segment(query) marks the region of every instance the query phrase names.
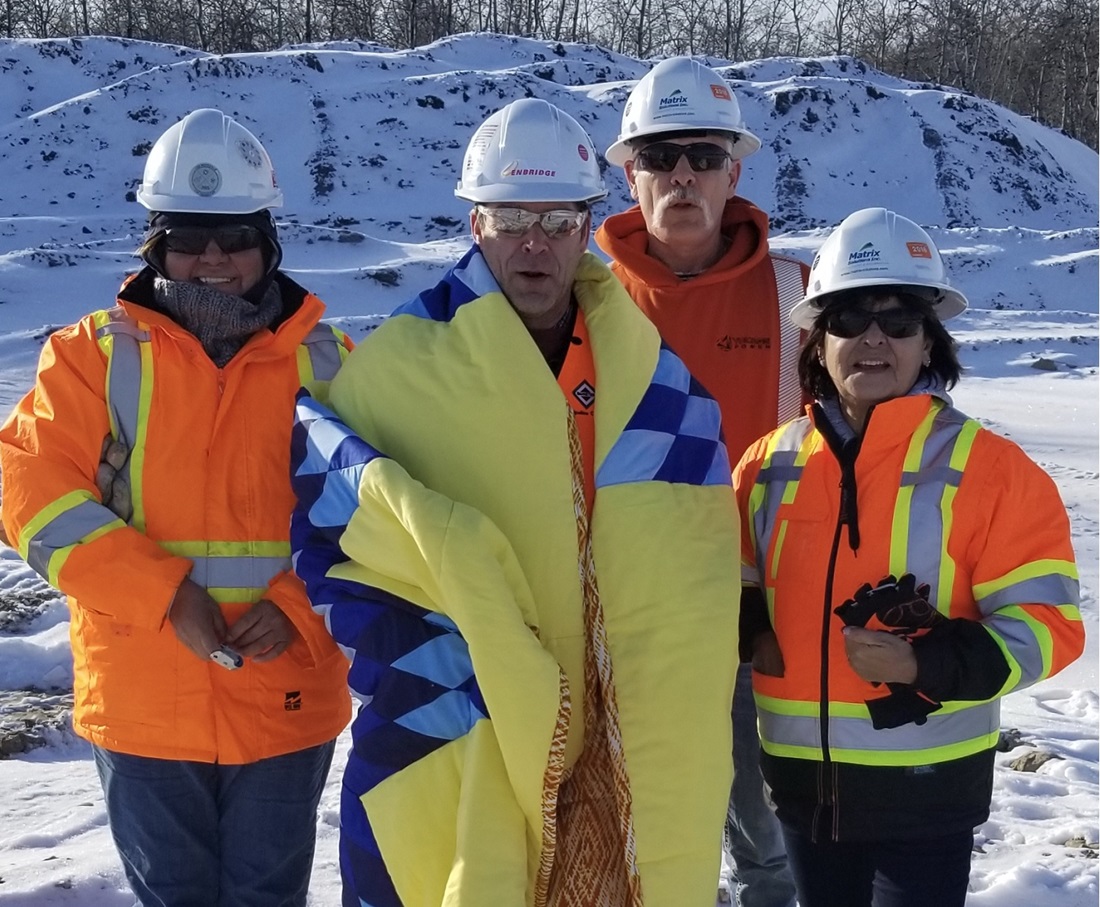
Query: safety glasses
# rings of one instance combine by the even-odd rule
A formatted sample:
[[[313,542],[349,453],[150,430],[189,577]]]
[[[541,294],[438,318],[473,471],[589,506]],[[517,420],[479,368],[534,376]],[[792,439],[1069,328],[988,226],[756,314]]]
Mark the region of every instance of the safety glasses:
[[[872,322],[876,323],[886,336],[893,339],[898,339],[914,337],[920,332],[924,322],[924,316],[921,312],[904,307],[873,311],[856,306],[849,305],[836,307],[825,311],[822,316],[824,329],[828,333],[839,338],[850,339],[860,336],[869,329]]]
[[[555,209],[541,213],[532,212],[516,207],[490,207],[478,206],[479,213],[494,232],[510,236],[521,236],[537,223],[549,238],[572,236],[577,233],[584,225],[588,216],[588,210]]]
[[[695,172],[704,172],[722,168],[731,157],[725,149],[713,143],[700,142],[683,145],[667,142],[658,142],[647,146],[638,151],[635,157],[635,167],[642,170],[665,173],[674,170],[681,156],[686,157],[691,170]]]
[[[187,226],[168,228],[164,234],[165,249],[171,252],[190,255],[200,255],[205,251],[212,239],[224,254],[232,254],[260,247],[264,238],[263,233],[255,227],[240,225],[211,227]]]

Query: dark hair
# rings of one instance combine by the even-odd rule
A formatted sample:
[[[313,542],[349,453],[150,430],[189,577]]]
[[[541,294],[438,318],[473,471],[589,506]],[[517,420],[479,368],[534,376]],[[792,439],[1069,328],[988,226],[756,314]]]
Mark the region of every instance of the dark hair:
[[[837,293],[823,299],[823,305],[800,351],[798,362],[798,371],[802,390],[814,399],[819,399],[837,396],[837,389],[820,356],[826,334],[824,314],[830,310],[895,297],[906,307],[919,311],[924,317],[923,329],[926,336],[931,340],[930,364],[921,368],[921,374],[931,373],[939,378],[948,390],[954,387],[961,376],[961,367],[957,355],[958,345],[935,314],[932,300],[893,287],[885,286]]]

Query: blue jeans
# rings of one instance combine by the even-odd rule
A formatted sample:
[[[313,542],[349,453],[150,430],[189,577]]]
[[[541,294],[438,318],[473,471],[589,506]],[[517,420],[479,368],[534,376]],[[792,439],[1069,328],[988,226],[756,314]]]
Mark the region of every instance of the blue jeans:
[[[967,893],[974,834],[968,830],[935,837],[929,836],[909,841],[811,842],[809,837],[784,826],[783,830],[802,907],[963,907]]]
[[[323,745],[243,765],[223,765],[139,757],[92,747],[104,794],[110,827],[129,882],[141,907],[304,907],[313,863],[317,808],[333,756],[335,740]]]
[[[765,796],[765,787],[760,768],[760,748],[755,703],[753,698],[751,664],[739,664],[733,706],[733,748],[734,776],[726,823],[726,844],[733,861],[736,897],[739,907],[794,907],[796,892],[779,823]]]

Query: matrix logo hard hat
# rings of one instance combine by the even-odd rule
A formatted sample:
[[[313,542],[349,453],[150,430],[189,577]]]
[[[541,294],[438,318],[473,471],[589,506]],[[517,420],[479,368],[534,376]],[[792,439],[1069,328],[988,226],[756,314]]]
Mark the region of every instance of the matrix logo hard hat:
[[[607,150],[605,156],[610,163],[623,167],[634,156],[634,140],[647,137],[657,138],[662,133],[687,131],[725,133],[733,140],[731,155],[735,161],[760,149],[760,140],[745,128],[738,102],[730,88],[716,72],[688,57],[675,57],[660,62],[639,81],[628,97],[623,113],[619,137]]]
[[[965,297],[951,286],[940,255],[927,232],[912,221],[884,208],[870,208],[857,211],[847,217],[825,240],[813,260],[806,295],[790,312],[790,320],[800,328],[810,329],[828,298],[835,294],[862,288],[893,287],[907,291],[932,291],[934,313],[942,321],[965,311],[967,303]]]
[[[868,242],[857,250],[851,252],[848,257],[848,265],[855,265],[868,264],[878,262],[881,258],[881,251],[875,248],[873,243]]]
[[[677,89],[668,96],[660,99],[658,106],[659,111],[665,112],[671,109],[682,109],[688,106],[689,102],[687,98],[681,90]]]

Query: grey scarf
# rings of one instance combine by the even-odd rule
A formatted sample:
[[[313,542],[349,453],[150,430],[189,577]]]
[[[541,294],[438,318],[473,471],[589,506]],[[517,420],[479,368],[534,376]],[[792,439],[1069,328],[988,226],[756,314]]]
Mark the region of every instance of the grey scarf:
[[[270,284],[259,304],[255,305],[242,297],[225,293],[196,283],[172,281],[159,276],[154,279],[154,292],[157,303],[178,323],[197,338],[210,359],[220,368],[224,367],[245,344],[252,335],[274,323],[282,309],[281,293],[276,282]]]

